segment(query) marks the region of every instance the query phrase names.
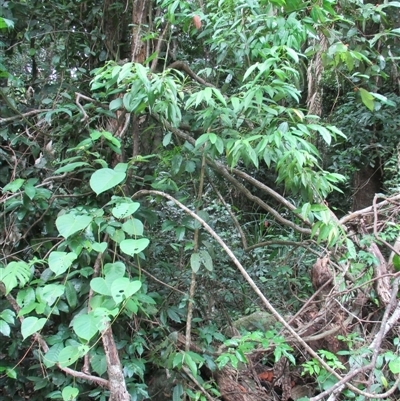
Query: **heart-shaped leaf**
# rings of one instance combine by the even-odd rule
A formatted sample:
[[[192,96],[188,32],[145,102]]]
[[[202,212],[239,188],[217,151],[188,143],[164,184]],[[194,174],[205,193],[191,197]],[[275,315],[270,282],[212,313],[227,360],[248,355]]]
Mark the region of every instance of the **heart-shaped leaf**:
[[[138,291],[141,287],[142,283],[137,280],[132,282],[127,278],[124,277],[116,279],[112,284],[111,287],[111,294],[116,304],[120,304],[123,300],[128,298]]]
[[[98,277],[93,279],[92,279],[90,283],[90,286],[92,290],[99,294],[108,296],[112,294],[111,293],[110,289],[107,284],[104,278]]]
[[[72,264],[77,257],[76,253],[70,252],[71,253],[54,251],[50,253],[49,258],[49,268],[57,275],[63,274]]]
[[[73,329],[78,336],[86,341],[90,341],[92,337],[94,337],[99,331],[96,318],[92,314],[84,315],[80,315],[74,319],[73,324]]]
[[[120,244],[121,251],[128,255],[133,256],[143,251],[149,244],[149,239],[145,238],[134,240],[136,239],[129,239],[123,240]]]
[[[114,187],[122,182],[126,178],[126,173],[122,172],[117,172],[111,169],[107,168],[103,168],[98,170],[91,176],[90,181],[90,186],[94,192],[98,195]]]
[[[86,215],[78,215],[74,213],[68,213],[58,217],[56,220],[56,226],[61,236],[62,236],[66,239],[76,233],[86,228],[90,224],[92,220],[92,216]]]
[[[21,325],[21,332],[24,339],[25,339],[36,332],[40,331],[43,327],[45,324],[47,320],[46,318],[41,318],[39,319],[36,317],[31,316],[24,319]]]

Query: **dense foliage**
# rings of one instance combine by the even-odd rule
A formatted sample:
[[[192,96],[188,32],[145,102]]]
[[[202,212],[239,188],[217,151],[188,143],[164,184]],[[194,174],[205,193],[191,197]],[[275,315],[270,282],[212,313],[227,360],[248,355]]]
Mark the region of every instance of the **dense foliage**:
[[[398,296],[399,249],[400,147],[397,110],[400,102],[399,1],[381,3],[227,0],[188,2],[177,0],[89,1],[37,1],[2,1],[0,11],[0,217],[0,304],[0,393],[3,400],[41,399],[86,400],[275,400],[398,399],[400,366],[398,322],[400,315]]]

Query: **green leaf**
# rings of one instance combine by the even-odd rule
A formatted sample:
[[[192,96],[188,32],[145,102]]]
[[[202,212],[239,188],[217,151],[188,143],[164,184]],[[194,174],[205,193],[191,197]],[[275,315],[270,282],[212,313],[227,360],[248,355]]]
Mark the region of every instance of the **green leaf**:
[[[11,28],[15,27],[14,26],[14,21],[1,17],[0,18],[0,29]]]
[[[56,170],[54,173],[57,174],[65,173],[73,171],[79,167],[85,166],[89,166],[89,163],[85,162],[73,162],[75,163],[70,163]]]
[[[9,309],[4,309],[0,314],[0,318],[7,322],[7,323],[14,324],[14,322],[15,312]]]
[[[396,254],[395,254],[392,261],[395,271],[400,271],[400,256]]]
[[[374,98],[372,94],[366,90],[362,88],[359,88],[359,90],[361,97],[362,101],[367,108],[371,111],[375,110],[374,109]]]
[[[201,263],[201,257],[199,253],[194,253],[191,255],[190,262],[193,273],[197,273],[200,267]]]
[[[90,285],[91,289],[97,293],[102,295],[111,296],[111,292],[109,287],[107,284],[107,283],[104,278],[98,277],[91,279]]]
[[[144,228],[143,224],[140,220],[133,218],[131,218],[124,222],[121,228],[128,234],[131,236],[139,236],[143,235]]]
[[[90,358],[90,362],[94,372],[98,375],[101,376],[107,371],[107,365],[106,358],[104,354],[96,354]]]
[[[117,219],[126,218],[130,216],[138,210],[140,206],[140,203],[136,202],[128,201],[128,200],[124,202],[119,202],[111,211],[114,217],[119,218]]]
[[[99,242],[95,242],[91,244],[93,250],[99,253],[104,253],[107,248],[108,245],[107,242],[97,243]]]
[[[105,276],[108,281],[113,276],[112,281],[116,278],[123,277],[125,273],[126,269],[126,267],[123,262],[119,261],[112,263],[107,263],[104,267],[104,272]]]
[[[79,393],[79,389],[71,386],[65,386],[62,391],[62,395],[63,401],[75,401]]]
[[[184,392],[184,391],[183,387],[181,383],[178,383],[174,388],[173,390],[172,401],[180,401],[182,400],[182,396]]]
[[[77,255],[73,252],[62,252],[54,251],[50,253],[48,261],[50,270],[52,271],[57,275],[63,274],[72,264],[77,258]]]
[[[25,194],[29,197],[29,199],[33,200],[36,194],[36,188],[32,185],[27,185],[29,184],[25,185],[24,190]]]
[[[4,186],[3,191],[3,192],[7,192],[8,191],[14,193],[18,191],[22,186],[25,181],[24,179],[20,178],[17,179],[11,182]]]
[[[91,176],[90,181],[90,186],[94,192],[98,195],[116,186],[122,182],[126,178],[126,173],[122,172],[117,172],[111,169],[107,168],[103,168],[98,170]]]
[[[141,252],[148,246],[150,241],[146,238],[143,238],[139,239],[129,239],[123,240],[120,244],[121,251],[128,255],[133,256],[140,253]]]
[[[53,366],[58,362],[59,358],[60,351],[64,348],[62,341],[61,343],[54,344],[43,357],[43,361],[44,365],[48,368]]]
[[[172,136],[172,132],[168,132],[164,137],[162,142],[164,147],[167,147],[171,142]]]
[[[60,216],[56,220],[56,226],[61,236],[62,236],[66,239],[78,232],[86,228],[92,221],[93,217],[89,215],[78,215],[72,211],[71,213],[67,213]]]
[[[85,345],[80,345],[78,346],[68,346],[63,349],[59,354],[59,358],[58,361],[61,367],[65,367],[69,366],[74,363],[81,357],[85,355],[89,350],[89,347]]]
[[[346,243],[349,257],[354,260],[356,260],[357,256],[357,254],[355,246],[353,242],[348,238],[346,238]]]
[[[197,371],[197,366],[195,362],[194,362],[192,358],[189,354],[185,352],[184,357],[184,361],[185,363],[189,368],[194,376],[197,377],[198,372]]]
[[[8,323],[3,320],[0,320],[0,333],[4,336],[5,336],[9,337],[10,335],[11,329]]]
[[[49,284],[44,287],[41,292],[41,295],[44,300],[50,306],[52,306],[57,299],[62,295],[64,294],[65,289],[64,285],[58,284]]]
[[[32,317],[32,316],[24,319],[21,325],[21,331],[23,338],[24,339],[25,339],[36,332],[40,331],[43,327],[47,321],[47,319],[46,318],[42,318],[38,319],[37,317]]]
[[[212,90],[217,99],[226,107],[227,106],[226,101],[224,97],[220,91],[220,90],[216,88],[212,88]]]
[[[4,285],[6,289],[6,295],[19,284],[23,286],[28,282],[31,276],[31,271],[30,266],[26,263],[22,261],[17,262],[13,261],[8,264],[5,268],[0,268],[0,280]]]
[[[118,98],[112,100],[109,105],[109,109],[112,111],[115,111],[119,109],[123,106],[123,102],[122,98],[118,97]]]
[[[389,364],[389,368],[391,372],[395,375],[399,374],[400,372],[400,358],[398,357],[395,359],[390,361]]]
[[[131,282],[128,278],[122,277],[113,281],[111,285],[111,294],[116,304],[120,304],[123,300],[128,298],[134,294],[140,289],[142,285],[141,281],[136,280]]]
[[[65,284],[65,293],[68,305],[73,309],[77,306],[77,301],[78,301],[77,297],[77,293],[75,288],[71,281],[67,281]]]
[[[97,321],[95,317],[91,314],[86,314],[84,315],[80,315],[76,317],[73,321],[73,329],[76,334],[81,338],[89,342],[99,331],[97,327]]]
[[[203,249],[204,250],[200,250],[200,254],[203,265],[205,266],[207,270],[212,271],[213,271],[213,262],[211,257],[207,250]]]

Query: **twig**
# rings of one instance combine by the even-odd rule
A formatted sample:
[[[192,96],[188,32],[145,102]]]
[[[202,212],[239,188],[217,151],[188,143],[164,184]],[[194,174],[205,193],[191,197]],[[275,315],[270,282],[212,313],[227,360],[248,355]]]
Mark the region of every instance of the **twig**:
[[[227,203],[217,188],[211,180],[210,183],[214,191],[217,195],[223,205],[228,212],[241,238],[242,244],[243,247],[245,251],[249,249],[248,246],[246,236],[239,223],[236,217]]]
[[[193,312],[193,307],[195,291],[196,283],[196,272],[192,270],[191,276],[191,280],[189,292],[188,305],[187,317],[186,321],[185,350],[187,353],[190,349],[191,343],[191,327]],[[205,155],[203,152],[201,167],[200,172],[200,176],[199,187],[197,196],[196,215],[199,212],[203,193],[204,186],[205,164]],[[199,230],[197,227],[194,232],[194,248],[192,252],[197,253],[199,248]]]
[[[193,382],[199,389],[209,401],[216,401],[216,399],[211,396],[204,388],[199,382],[191,373],[186,367],[187,366],[182,366],[182,369],[186,374]]]
[[[185,72],[193,79],[199,83],[207,87],[216,88],[216,86],[206,81],[193,72],[190,68],[185,62],[181,61],[176,61],[174,62],[167,67],[170,69],[175,69],[180,70]]]
[[[28,112],[5,118],[0,118],[0,124],[9,122],[13,121],[22,117],[27,117],[45,112],[51,111],[53,109],[38,109],[36,110],[32,110]]]

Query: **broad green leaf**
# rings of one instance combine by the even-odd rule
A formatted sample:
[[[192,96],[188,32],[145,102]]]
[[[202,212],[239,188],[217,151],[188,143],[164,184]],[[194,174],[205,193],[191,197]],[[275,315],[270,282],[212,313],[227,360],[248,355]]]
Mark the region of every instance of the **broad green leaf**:
[[[202,261],[203,265],[205,266],[207,270],[212,271],[213,271],[213,262],[211,257],[207,250],[203,249],[204,250],[200,250],[200,254]]]
[[[18,291],[17,297],[16,299],[18,304],[21,308],[34,302],[35,302],[35,291],[30,287],[26,288],[25,288]]]
[[[127,221],[123,223],[122,228],[125,232],[131,236],[139,236],[143,235],[144,228],[143,224],[140,220],[133,218],[127,220]]]
[[[62,236],[66,239],[78,232],[86,228],[92,221],[93,217],[89,215],[78,215],[72,212],[73,213],[67,213],[60,216],[56,219],[56,226],[61,236]]]
[[[32,185],[27,185],[29,184],[25,185],[24,190],[25,194],[29,197],[29,199],[33,200],[36,194],[36,188]]]
[[[181,383],[179,383],[174,387],[172,397],[172,401],[180,401],[182,400],[182,396],[184,392],[184,391],[183,387]]]
[[[58,361],[60,352],[64,347],[62,342],[53,345],[49,350],[43,357],[43,361],[44,365],[48,368],[54,366]]]
[[[64,285],[58,284],[48,284],[42,289],[41,294],[42,297],[46,303],[50,306],[52,306],[57,299],[62,295],[64,294],[65,289]]]
[[[112,277],[112,281],[117,278],[122,277],[125,275],[126,267],[124,263],[120,261],[116,261],[118,262],[111,263],[107,263],[104,267],[104,273],[108,282]]]
[[[348,238],[346,238],[346,243],[349,257],[354,260],[356,260],[357,256],[357,254],[355,246],[353,242]]]
[[[116,186],[122,182],[126,178],[126,173],[122,172],[117,172],[111,169],[107,168],[103,168],[98,170],[91,176],[90,181],[90,186],[94,192],[98,195]]]
[[[14,324],[14,322],[15,312],[9,309],[4,309],[0,314],[0,318],[7,322],[7,323]]]
[[[59,358],[58,361],[61,367],[65,367],[69,366],[74,363],[81,357],[85,355],[89,350],[89,347],[85,345],[80,345],[78,346],[68,346],[61,350],[59,354]]]
[[[9,337],[10,335],[11,329],[8,323],[3,320],[0,320],[0,333],[1,335]]]
[[[17,179],[5,185],[2,191],[5,192],[9,191],[10,192],[14,193],[20,189],[25,181],[24,179],[20,178]]]
[[[225,106],[227,106],[226,101],[224,97],[220,91],[220,90],[216,88],[212,88],[212,90],[217,99]]]
[[[65,386],[62,391],[62,395],[63,401],[75,401],[79,393],[79,389],[71,386]]]
[[[400,271],[400,256],[396,254],[395,254],[392,261],[395,271]]]
[[[119,313],[119,309],[117,308],[116,308],[112,310],[102,307],[95,307],[90,313],[94,318],[95,323],[98,330],[98,331],[102,331],[109,327],[109,324],[111,320],[109,316],[110,315],[114,317]]]
[[[104,278],[98,277],[91,279],[90,285],[91,289],[97,293],[103,295],[109,296],[111,295],[111,291]]]
[[[30,266],[26,263],[22,261],[17,262],[13,261],[8,264],[5,268],[0,268],[0,280],[4,285],[6,289],[6,295],[13,289],[19,285],[24,286],[29,280],[31,276],[31,271]]]
[[[181,368],[183,362],[184,356],[181,352],[177,352],[179,353],[176,353],[173,359],[172,366],[174,368],[179,367],[177,368]]]
[[[128,278],[122,277],[115,280],[111,285],[111,294],[116,304],[120,304],[123,300],[128,298],[137,292],[141,287],[142,283],[137,280],[131,282]]]
[[[0,18],[0,29],[11,28],[15,27],[14,26],[14,21],[1,17]]]
[[[168,132],[164,137],[162,142],[164,147],[166,147],[171,143],[172,137],[172,132]]]
[[[118,218],[116,219],[126,218],[130,216],[138,210],[140,206],[140,203],[136,202],[128,201],[124,202],[119,202],[111,211],[114,217]]]
[[[77,258],[77,255],[73,252],[62,252],[54,251],[50,253],[48,261],[50,270],[52,271],[57,275],[63,274],[72,264]]]
[[[104,253],[107,248],[108,245],[107,242],[97,243],[99,242],[95,242],[91,244],[93,250],[99,253]]]
[[[104,354],[96,354],[90,358],[90,362],[94,372],[98,375],[100,376],[104,374],[107,370],[107,365],[106,358]]]
[[[17,377],[17,373],[15,369],[10,368],[6,368],[6,374],[9,378],[14,379],[18,378]]]
[[[185,364],[188,366],[194,376],[196,377],[198,373],[197,370],[197,366],[195,362],[194,362],[192,358],[189,354],[185,352],[184,359]]]
[[[43,327],[47,321],[47,319],[45,318],[39,318],[31,316],[24,319],[21,325],[21,333],[23,337],[23,339],[25,339],[36,332],[40,331]]]
[[[112,100],[109,105],[109,109],[112,111],[115,111],[119,109],[123,106],[123,102],[122,98],[118,97],[118,98]]]
[[[191,268],[194,273],[197,273],[200,267],[201,263],[201,258],[199,253],[193,253],[191,256],[190,260]]]
[[[195,144],[196,148],[200,147],[201,145],[209,140],[209,135],[207,132],[206,134],[202,134],[196,141]]]
[[[361,97],[362,101],[367,108],[371,111],[375,110],[374,109],[374,98],[372,94],[366,90],[362,88],[359,88],[359,90]]]
[[[73,162],[75,163],[70,163],[56,170],[54,173],[57,174],[65,173],[73,171],[79,167],[86,166],[90,166],[89,163],[85,162]]]
[[[390,361],[389,364],[389,368],[391,372],[395,375],[399,374],[400,372],[400,358],[398,357],[395,359]]]
[[[77,298],[77,293],[75,288],[71,281],[67,281],[65,284],[65,291],[66,299],[68,304],[71,308],[75,308],[77,304],[78,299]]]
[[[125,234],[123,230],[119,229],[117,229],[117,230],[110,234],[110,238],[115,242],[119,244],[120,243],[124,240],[125,240]]]
[[[95,317],[91,314],[87,314],[83,315],[80,315],[73,320],[73,329],[76,334],[81,338],[89,342],[99,331],[97,327],[97,322]]]
[[[141,252],[148,246],[150,241],[146,238],[143,238],[139,239],[129,239],[123,240],[120,244],[121,251],[128,255],[133,256],[140,253]]]

